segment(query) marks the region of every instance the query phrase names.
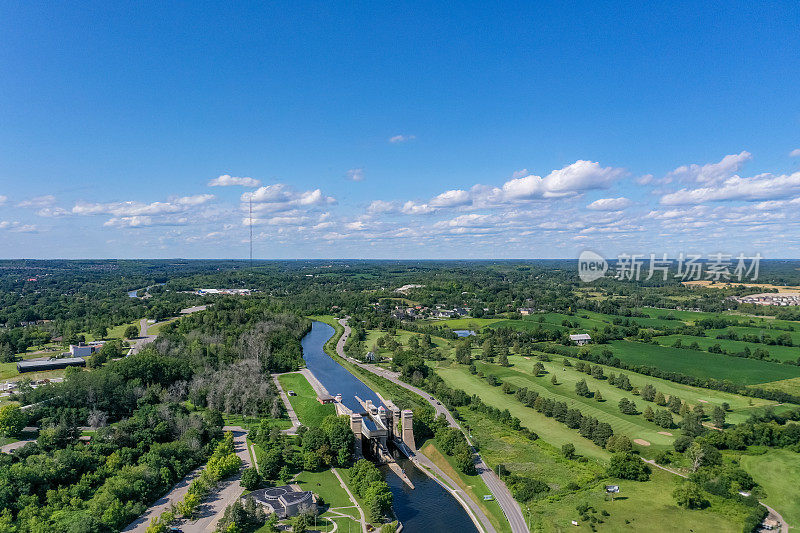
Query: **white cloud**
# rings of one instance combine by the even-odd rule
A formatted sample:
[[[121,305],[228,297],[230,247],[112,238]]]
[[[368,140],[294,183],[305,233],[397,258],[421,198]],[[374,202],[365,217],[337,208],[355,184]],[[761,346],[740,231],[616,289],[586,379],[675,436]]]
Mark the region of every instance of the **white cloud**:
[[[363,166],[358,168],[354,168],[347,171],[346,174],[347,179],[357,182],[363,181],[365,176]]]
[[[70,214],[70,211],[61,207],[56,206],[54,207],[46,207],[39,209],[36,213],[38,216],[52,218],[66,216]]]
[[[789,154],[790,157],[800,157],[800,148],[799,148],[792,150]]]
[[[249,201],[252,197],[253,209],[259,211],[283,211],[300,207],[310,207],[335,204],[336,199],[324,195],[320,189],[311,190],[300,193],[281,183],[261,187],[252,193],[245,193],[241,195],[242,208],[247,210]]]
[[[471,203],[471,197],[468,191],[462,190],[450,190],[436,196],[430,200],[430,206],[435,207],[454,207],[466,205]]]
[[[412,215],[428,214],[433,212],[436,209],[425,203],[422,204],[416,203],[412,201],[408,201],[402,205],[401,211],[403,214]]]
[[[392,212],[397,209],[395,203],[379,200],[373,200],[367,208],[367,213],[371,215],[375,215],[379,214]]]
[[[680,166],[667,175],[668,180],[675,179],[706,184],[714,184],[719,183],[733,176],[742,167],[745,162],[749,161],[753,156],[745,150],[738,154],[732,154],[724,156],[723,159],[716,163],[702,165],[702,166],[695,164]]]
[[[257,187],[261,184],[259,180],[249,177],[236,177],[226,174],[213,179],[208,182],[208,186],[213,187],[219,186],[221,187],[234,186],[253,187]]]
[[[44,196],[39,196],[26,200],[22,201],[17,204],[18,207],[29,208],[41,208],[51,206],[56,202],[55,196],[51,195],[42,195]]]
[[[389,142],[394,144],[407,142],[415,139],[417,137],[414,135],[406,135],[398,134],[400,135],[396,135],[389,138]]]
[[[145,203],[134,201],[130,201],[111,203],[96,203],[78,202],[72,209],[72,214],[85,215],[109,214],[119,217],[152,216],[179,213],[208,202],[213,199],[215,195],[205,194],[182,197],[166,202],[159,202]]]
[[[7,196],[1,195],[0,196],[0,206],[5,204],[7,202],[8,198]]]
[[[130,228],[136,228],[154,226],[186,226],[189,220],[185,217],[154,218],[146,215],[135,215],[137,216],[114,217],[108,220],[104,223],[104,227]]]
[[[622,197],[610,198],[598,199],[587,206],[588,209],[602,211],[613,211],[625,209],[630,206],[632,202],[628,198]]]
[[[26,233],[34,233],[38,231],[37,226],[29,224],[24,224],[18,221],[0,221],[0,229],[7,230],[11,232]]]
[[[713,201],[738,200],[746,201],[775,199],[800,193],[800,171],[790,175],[781,175],[763,174],[748,178],[742,178],[738,176],[732,176],[717,186],[712,186],[693,189],[684,188],[678,191],[663,195],[660,202],[664,205],[674,205],[697,204]]]
[[[583,160],[579,160],[574,163],[563,168],[552,172],[543,180],[548,191],[573,193],[579,191],[607,188],[614,181],[625,173],[624,169],[609,167],[601,167],[599,163]]]

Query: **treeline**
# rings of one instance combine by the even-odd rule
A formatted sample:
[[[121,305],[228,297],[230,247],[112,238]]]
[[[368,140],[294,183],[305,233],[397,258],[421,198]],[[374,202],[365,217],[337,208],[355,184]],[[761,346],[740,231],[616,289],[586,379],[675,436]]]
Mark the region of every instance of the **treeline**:
[[[366,517],[369,522],[378,522],[391,513],[393,497],[382,472],[371,462],[365,459],[360,459],[352,467],[349,474],[349,480],[356,495],[362,500]]]
[[[569,356],[607,366],[611,366],[625,370],[687,385],[754,397],[785,403],[800,403],[800,396],[790,394],[783,391],[738,385],[726,380],[719,380],[712,378],[703,378],[665,370],[647,365],[638,365],[626,363],[614,356],[611,350],[605,349],[600,353],[589,350],[579,350],[574,347],[556,345],[547,343],[537,343],[533,349],[547,353]]]
[[[119,531],[140,515],[171,486],[202,462],[214,441],[220,435],[218,421],[174,403],[152,403],[144,396],[132,416],[111,426],[100,428],[90,442],[85,444],[78,441],[79,431],[69,419],[52,419],[43,426],[38,442],[27,444],[10,455],[0,454],[0,530],[11,533],[33,531],[61,531],[69,533]]]

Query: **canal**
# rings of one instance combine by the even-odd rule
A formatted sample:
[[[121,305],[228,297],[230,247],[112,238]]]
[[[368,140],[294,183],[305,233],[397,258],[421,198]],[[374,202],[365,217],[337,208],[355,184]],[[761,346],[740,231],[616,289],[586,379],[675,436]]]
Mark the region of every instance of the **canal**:
[[[436,482],[417,469],[411,461],[404,458],[397,461],[414,483],[415,489],[411,490],[387,467],[382,468],[394,497],[393,508],[396,516],[404,524],[404,530],[410,533],[423,532],[451,532],[468,533],[477,531],[467,513],[451,495]],[[333,359],[324,350],[324,345],[335,333],[334,327],[314,320],[311,331],[302,339],[303,352],[306,365],[314,374],[331,395],[342,394],[344,406],[359,412],[363,409],[355,398],[357,396],[363,400],[371,400],[376,405],[383,405],[376,393]]]

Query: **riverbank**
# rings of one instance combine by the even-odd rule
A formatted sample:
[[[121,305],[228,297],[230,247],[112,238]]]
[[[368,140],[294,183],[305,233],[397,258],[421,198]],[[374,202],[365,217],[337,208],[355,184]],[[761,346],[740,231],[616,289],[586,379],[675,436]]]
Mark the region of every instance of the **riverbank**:
[[[412,491],[396,475],[386,475],[394,497],[393,509],[408,531],[469,531],[473,530],[495,532],[488,518],[484,521],[489,527],[483,527],[483,521],[475,522],[463,502],[456,497],[435,478],[406,459],[397,459],[415,487]],[[316,317],[312,331],[303,341],[304,356],[308,367],[325,387],[332,393],[342,393],[344,404],[353,403],[355,394],[364,400],[371,399],[376,405],[382,403],[378,394],[406,407],[414,407],[406,402],[398,400],[399,391],[378,383],[379,377],[360,373],[345,360],[335,355],[335,346],[344,333],[344,328],[334,326],[336,319],[330,316]],[[460,490],[454,482],[453,490]],[[404,391],[407,398],[412,393]],[[389,468],[381,467],[387,474]],[[461,504],[454,506],[454,500]],[[361,410],[360,404],[354,409]]]
[[[447,490],[463,507],[479,530],[509,532],[513,530],[502,508],[496,498],[486,503],[482,497],[493,492],[479,476],[475,476],[481,481],[475,484],[466,483],[451,467],[451,475],[431,457],[419,449],[416,456],[412,459],[416,467]],[[408,385],[403,386],[350,361],[341,352],[341,339],[347,329],[333,316],[322,316],[313,318],[335,327],[335,333],[324,345],[326,353],[348,371],[383,397],[389,398],[401,408],[419,409],[431,406],[439,413],[445,415],[451,425],[458,427],[454,417],[440,404],[435,404],[427,400],[431,396],[420,390],[410,390]],[[427,444],[441,456],[443,456],[431,439]],[[517,530],[522,532],[527,530],[523,519]],[[480,462],[477,466],[482,473],[488,469]],[[508,493],[509,505],[516,505]]]

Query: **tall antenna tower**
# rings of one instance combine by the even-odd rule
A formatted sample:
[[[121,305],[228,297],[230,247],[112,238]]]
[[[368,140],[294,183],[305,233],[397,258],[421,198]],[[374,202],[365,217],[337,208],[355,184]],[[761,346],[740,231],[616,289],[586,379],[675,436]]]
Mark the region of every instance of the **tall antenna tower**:
[[[252,193],[249,197],[249,235],[250,239],[249,246],[249,252],[250,266],[252,271],[253,263],[253,232],[252,209]]]

